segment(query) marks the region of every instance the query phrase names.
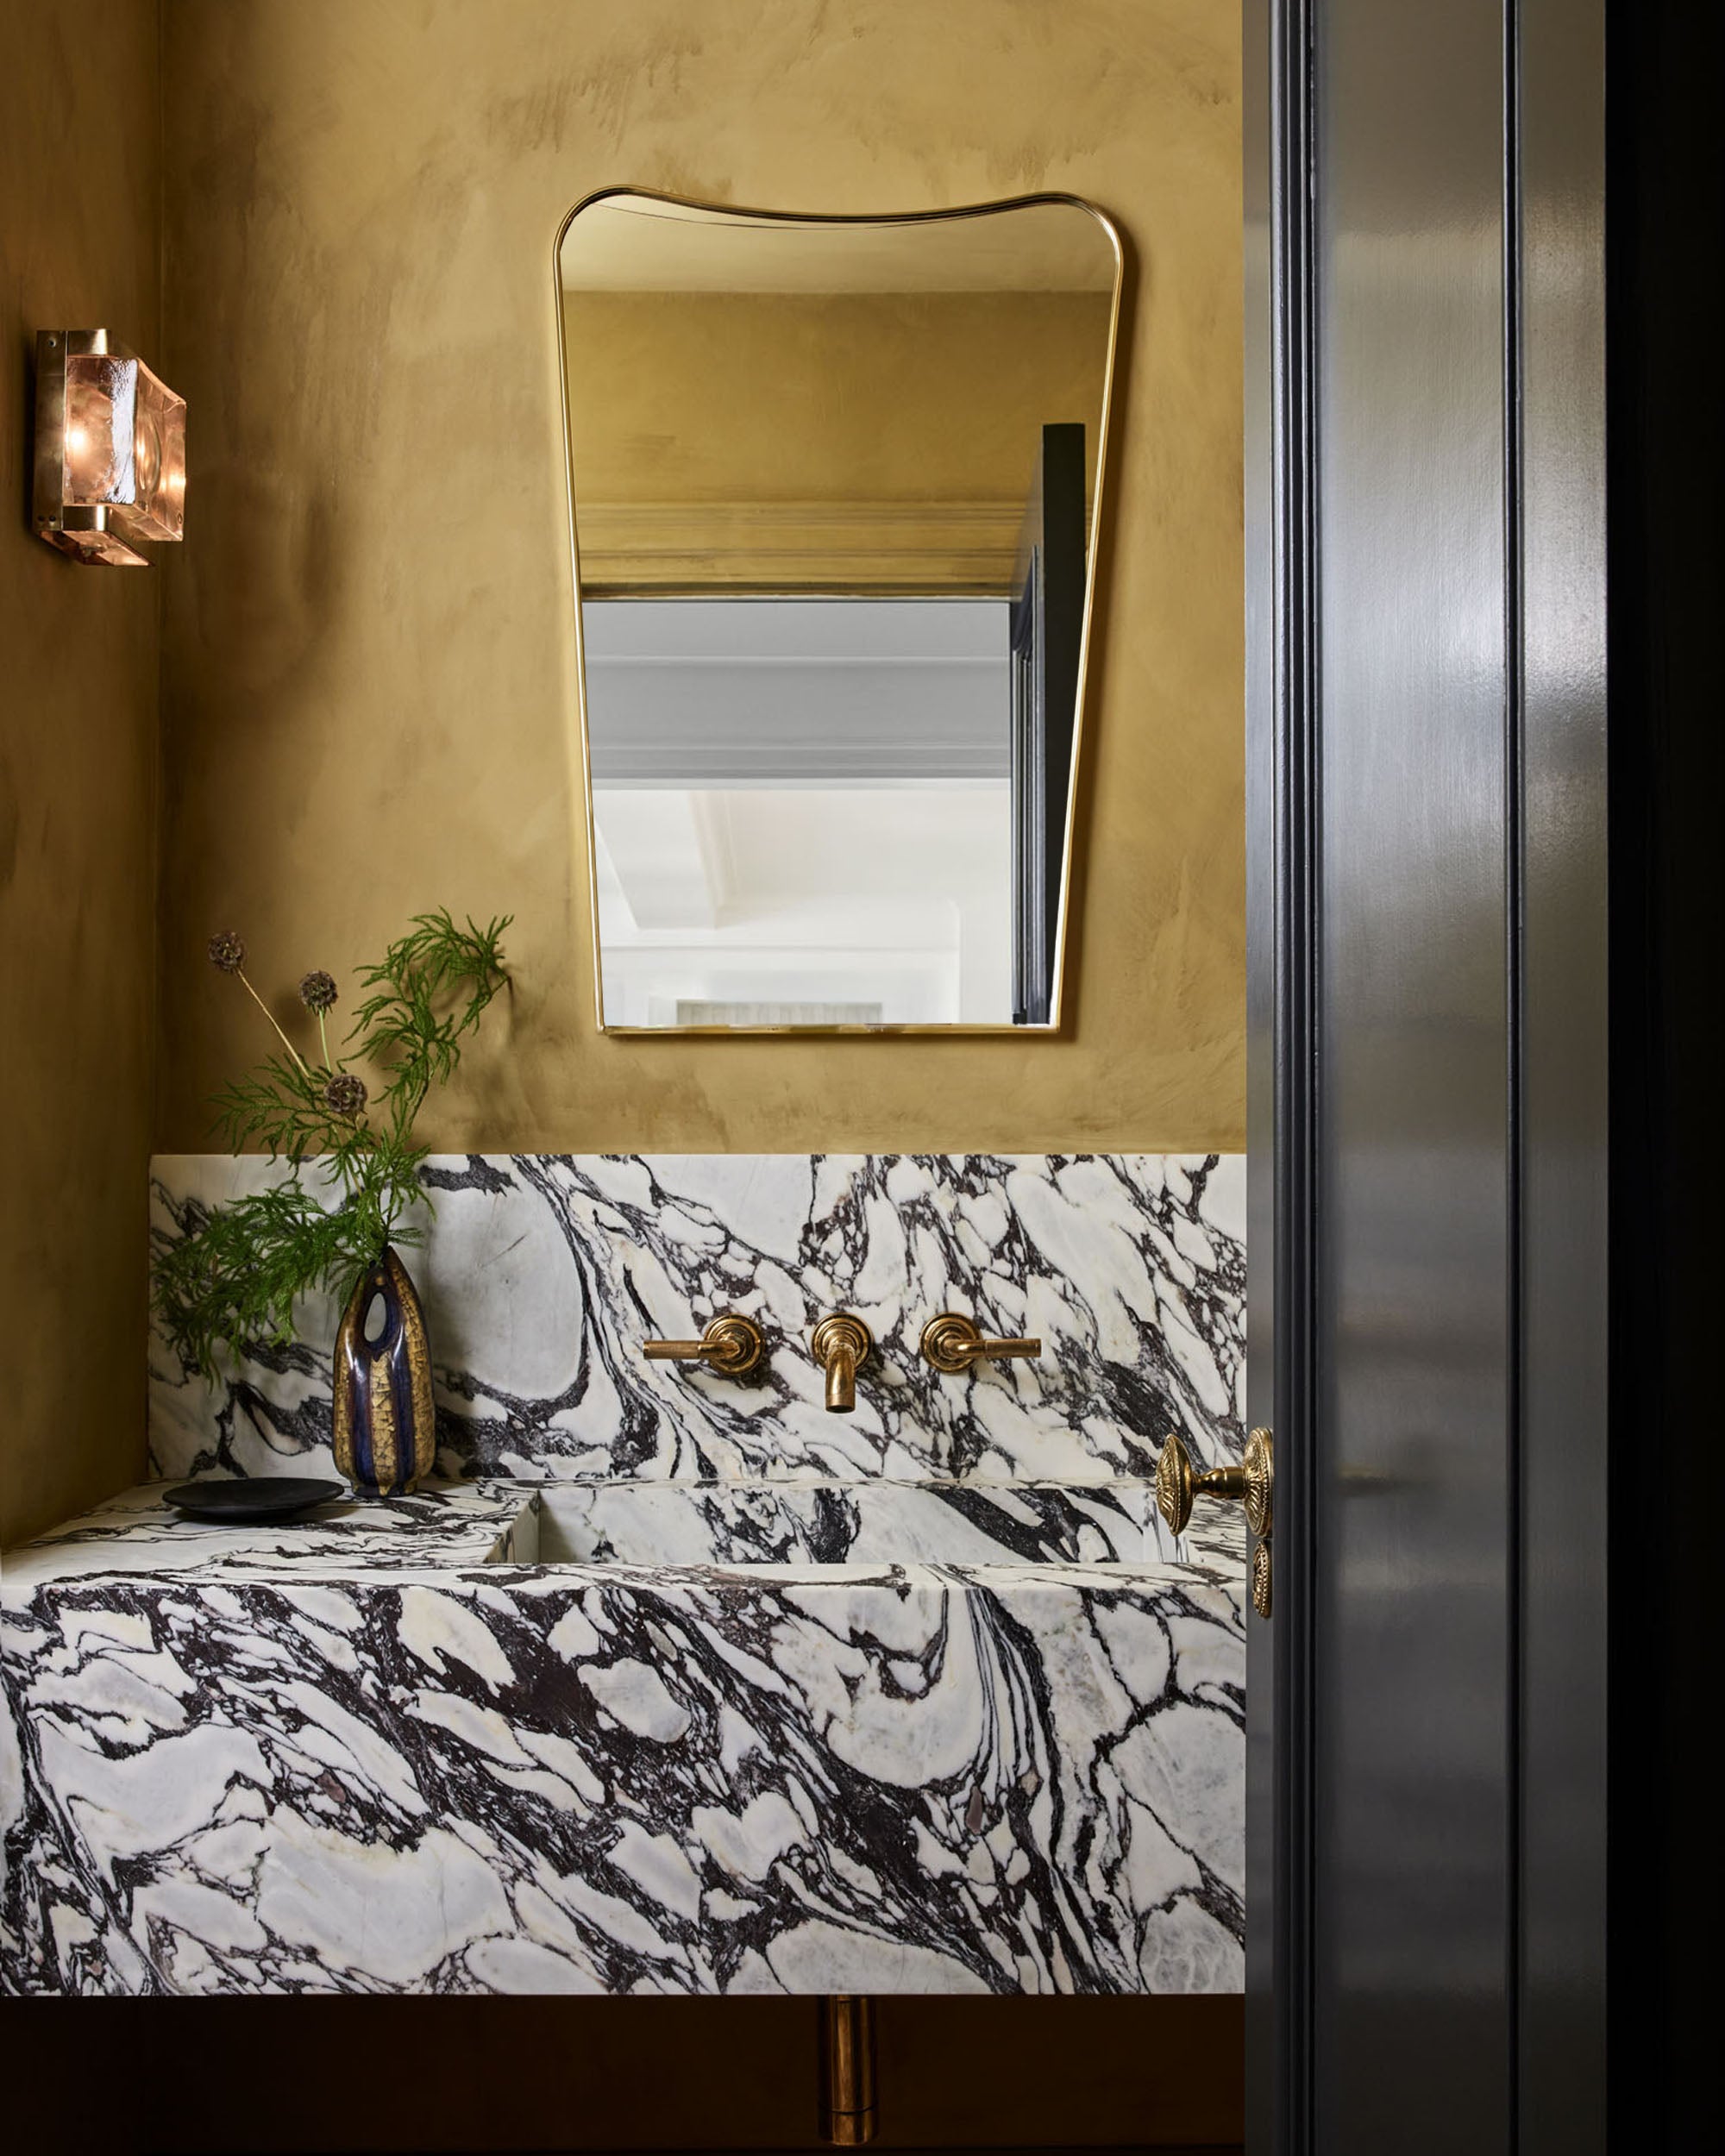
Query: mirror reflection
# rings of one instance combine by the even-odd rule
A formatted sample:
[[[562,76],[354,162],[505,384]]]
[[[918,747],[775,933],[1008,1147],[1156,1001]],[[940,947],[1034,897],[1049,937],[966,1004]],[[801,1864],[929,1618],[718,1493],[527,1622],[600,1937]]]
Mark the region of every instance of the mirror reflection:
[[[1062,198],[898,221],[807,221],[707,209],[627,191],[599,197],[573,214],[558,249],[568,440],[575,526],[601,1024],[611,1030],[1054,1026],[1059,1022],[1062,933],[1072,870],[1068,838],[1120,268],[1115,235],[1097,211]]]

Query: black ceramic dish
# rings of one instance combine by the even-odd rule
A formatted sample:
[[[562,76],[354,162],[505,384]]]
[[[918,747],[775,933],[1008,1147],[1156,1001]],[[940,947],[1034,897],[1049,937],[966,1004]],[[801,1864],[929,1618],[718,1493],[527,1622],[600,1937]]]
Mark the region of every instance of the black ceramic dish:
[[[208,1522],[234,1523],[286,1520],[344,1494],[345,1484],[333,1481],[298,1477],[265,1476],[257,1478],[197,1481],[179,1485],[163,1493],[164,1502],[185,1517]]]

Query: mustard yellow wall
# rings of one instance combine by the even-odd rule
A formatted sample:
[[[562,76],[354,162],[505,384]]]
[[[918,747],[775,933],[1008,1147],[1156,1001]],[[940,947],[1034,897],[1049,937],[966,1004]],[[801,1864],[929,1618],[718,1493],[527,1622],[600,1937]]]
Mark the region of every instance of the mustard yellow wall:
[[[104,326],[147,354],[157,349],[160,213],[157,9],[143,1],[104,11],[98,34],[87,12],[25,0],[0,0],[0,964],[5,1015],[0,1059],[0,1126],[7,1133],[6,1201],[0,1235],[0,1357],[8,1388],[0,1455],[0,1544],[17,1539],[140,1477],[143,1470],[146,1206],[151,1110],[160,577],[154,573],[79,567],[39,542],[28,530],[25,433],[37,329]]]
[[[1111,299],[1097,293],[802,295],[573,292],[565,300],[571,437],[578,502],[1004,501],[1020,510],[1032,478],[1038,423],[1075,421],[1086,427],[1087,477],[1093,475],[1105,382]]]
[[[245,1003],[201,958],[213,928],[242,929],[263,979],[286,986],[309,964],[345,968],[424,905],[516,912],[514,1004],[427,1133],[442,1144],[533,1149],[1239,1147],[1244,1138],[1239,28],[1234,0],[172,0],[166,14],[167,257],[172,376],[192,400],[191,536],[169,589],[164,664],[166,749],[159,1144],[204,1146],[208,1092],[263,1042]],[[613,184],[812,211],[905,210],[1051,188],[1085,195],[1116,215],[1137,255],[1102,586],[1083,820],[1076,1018],[1064,1040],[620,1041],[596,1036],[574,747],[574,686],[550,252],[556,225],[574,200]]]
[[[1010,593],[1041,423],[1070,420],[1083,428],[1087,487],[1093,488],[1107,373],[1113,296],[1089,291],[807,293],[576,291],[565,294],[564,365],[584,595],[652,589],[853,590]],[[762,504],[785,509],[791,521],[762,522]]]

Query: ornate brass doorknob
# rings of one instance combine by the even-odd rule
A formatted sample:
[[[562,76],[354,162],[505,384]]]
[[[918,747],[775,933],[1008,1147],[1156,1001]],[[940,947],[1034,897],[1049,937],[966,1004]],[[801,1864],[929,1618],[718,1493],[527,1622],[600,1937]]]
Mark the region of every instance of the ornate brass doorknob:
[[[763,1357],[765,1344],[762,1330],[750,1318],[728,1312],[711,1320],[699,1340],[649,1339],[642,1344],[643,1357],[649,1360],[701,1360],[724,1376],[741,1377],[755,1369]]]
[[[1170,1433],[1157,1458],[1155,1480],[1157,1510],[1175,1534],[1184,1532],[1198,1495],[1244,1500],[1248,1523],[1253,1534],[1263,1539],[1270,1533],[1273,1517],[1273,1450],[1270,1432],[1258,1428],[1249,1435],[1243,1465],[1217,1468],[1203,1473],[1195,1472],[1189,1452],[1177,1433]]]

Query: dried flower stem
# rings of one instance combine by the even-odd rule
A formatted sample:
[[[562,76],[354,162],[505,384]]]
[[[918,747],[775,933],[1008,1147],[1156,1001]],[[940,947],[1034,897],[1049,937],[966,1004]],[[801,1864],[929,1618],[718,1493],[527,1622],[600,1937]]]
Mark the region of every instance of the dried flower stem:
[[[245,944],[236,931],[224,931],[210,940],[209,960],[222,974],[238,974],[287,1055],[273,1054],[216,1096],[222,1130],[236,1151],[257,1144],[288,1166],[286,1179],[224,1206],[190,1208],[180,1235],[160,1242],[152,1269],[154,1305],[167,1337],[191,1368],[213,1371],[217,1349],[239,1354],[255,1339],[292,1340],[297,1300],[316,1288],[344,1298],[392,1238],[409,1245],[424,1239],[411,1213],[433,1205],[420,1173],[429,1149],[414,1139],[413,1120],[430,1088],[453,1075],[466,1037],[509,976],[499,944],[508,918],[458,926],[446,910],[419,916],[360,979],[366,998],[354,1015],[346,1052],[374,1073],[368,1111],[368,1081],[331,1056],[324,1014],[338,1000],[334,977],[318,969],[301,979],[300,1002],[318,1018],[322,1068],[310,1067],[244,973]],[[301,1171],[315,1159],[324,1193],[305,1188]]]
[[[298,1050],[288,1037],[267,1006],[253,987],[242,968],[235,968],[237,976],[275,1031],[294,1062],[309,1079],[310,1075],[309,1068]]]

